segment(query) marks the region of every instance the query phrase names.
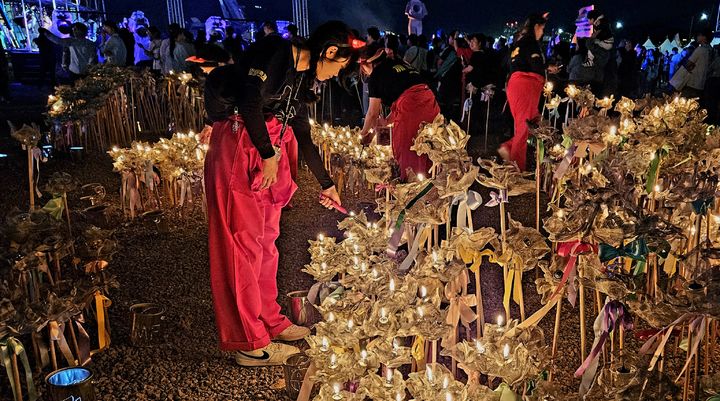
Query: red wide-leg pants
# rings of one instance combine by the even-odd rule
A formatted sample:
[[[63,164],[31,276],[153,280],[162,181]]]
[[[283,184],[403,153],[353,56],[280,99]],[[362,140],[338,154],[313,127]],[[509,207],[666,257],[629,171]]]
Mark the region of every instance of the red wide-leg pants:
[[[416,173],[427,174],[432,164],[426,155],[420,156],[410,149],[422,124],[432,122],[440,113],[440,109],[433,93],[427,85],[421,84],[408,88],[392,105],[389,120],[393,124],[392,133],[392,144],[393,154],[399,166],[402,180],[406,180],[406,171],[409,167]]]
[[[297,187],[291,177],[291,164],[297,161],[297,146],[291,127],[287,129],[281,144],[283,154],[279,162],[278,182],[269,189],[259,191],[262,181],[262,159],[252,144],[242,121],[226,121],[214,123],[210,145],[205,162],[205,179],[208,215],[210,275],[216,321],[221,349],[250,351],[264,347],[292,323],[280,313],[276,280],[279,257],[275,242],[279,235],[279,225],[282,208],[288,203]],[[278,145],[281,126],[274,118],[267,123],[272,142]]]
[[[527,121],[539,117],[539,101],[542,93],[544,82],[544,77],[534,73],[520,72],[514,72],[511,76],[507,88],[507,98],[514,121],[514,135],[512,139],[502,144],[509,154],[510,160],[516,162],[519,168],[524,171],[526,168],[526,163],[527,141],[529,133]]]

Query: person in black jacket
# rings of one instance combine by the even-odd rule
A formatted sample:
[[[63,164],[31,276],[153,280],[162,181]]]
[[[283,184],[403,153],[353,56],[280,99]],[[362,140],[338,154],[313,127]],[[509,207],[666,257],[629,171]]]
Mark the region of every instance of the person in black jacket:
[[[544,53],[539,41],[542,39],[547,20],[546,15],[534,14],[528,17],[512,48],[511,55],[511,75],[507,87],[508,102],[514,121],[514,135],[512,139],[502,144],[498,152],[503,159],[516,162],[520,170],[524,171],[526,167],[527,138],[529,133],[527,122],[539,117],[539,100],[544,86],[546,69],[551,73],[557,73],[557,67],[546,65]]]
[[[311,87],[316,80],[324,81],[335,77],[346,67],[354,64],[357,44],[346,25],[336,21],[321,25],[305,44],[289,42],[278,35],[268,35],[254,43],[235,63],[214,69],[206,79],[205,100],[208,117],[214,122],[205,165],[205,179],[208,215],[210,270],[214,305],[221,350],[236,351],[235,361],[242,366],[268,366],[281,364],[288,355],[298,352],[297,348],[271,341],[296,341],[310,334],[308,329],[294,325],[282,314],[276,301],[277,295],[276,275],[279,257],[275,242],[279,235],[279,223],[282,208],[287,205],[296,189],[291,170],[296,169],[298,144],[309,167],[322,187],[321,202],[326,208],[340,203],[340,198],[311,139],[307,103],[315,99]]]

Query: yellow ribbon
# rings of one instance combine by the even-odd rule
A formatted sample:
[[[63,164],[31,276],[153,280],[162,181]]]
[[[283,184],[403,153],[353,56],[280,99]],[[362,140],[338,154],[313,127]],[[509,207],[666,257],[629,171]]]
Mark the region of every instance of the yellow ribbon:
[[[521,291],[522,293],[522,268],[524,264],[521,257],[514,255],[508,264],[507,274],[504,278],[504,291],[503,304],[505,312],[505,316],[510,316],[510,301],[511,295],[514,302],[519,305],[521,304],[522,300]]]
[[[98,337],[99,347],[97,350],[91,351],[91,356],[107,348],[110,344],[110,329],[108,317],[106,315],[106,310],[112,303],[109,298],[103,295],[100,291],[96,291],[94,295],[98,327]]]
[[[482,263],[483,257],[487,256],[491,264],[492,263],[497,263],[497,259],[494,251],[487,249],[481,250],[483,251],[464,249],[466,248],[461,248],[459,251],[460,256],[465,264],[472,263],[469,269],[474,273],[477,274]]]
[[[425,341],[424,337],[417,335],[412,345],[411,350],[411,354],[418,363],[424,360],[425,354],[425,349],[424,345]]]

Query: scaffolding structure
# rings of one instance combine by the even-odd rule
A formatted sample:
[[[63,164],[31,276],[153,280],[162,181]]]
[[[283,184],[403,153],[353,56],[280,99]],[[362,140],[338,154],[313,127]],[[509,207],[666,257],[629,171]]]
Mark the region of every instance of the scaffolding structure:
[[[300,35],[305,37],[309,36],[309,20],[307,0],[292,0],[293,16],[294,22],[298,28],[298,31]]]
[[[183,2],[182,0],[167,0],[168,20],[169,24],[177,23],[184,28],[185,26],[185,20]]]

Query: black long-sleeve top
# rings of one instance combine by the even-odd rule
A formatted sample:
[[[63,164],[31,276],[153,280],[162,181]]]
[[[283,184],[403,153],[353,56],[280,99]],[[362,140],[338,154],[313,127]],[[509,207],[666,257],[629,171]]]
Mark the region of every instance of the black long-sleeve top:
[[[266,117],[275,115],[281,118],[286,109],[288,99],[292,88],[294,93],[301,93],[291,100],[292,110],[288,125],[292,127],[304,159],[323,189],[327,189],[334,185],[332,180],[325,169],[317,148],[311,141],[307,104],[299,99],[308,98],[312,78],[296,71],[291,44],[278,35],[270,35],[253,44],[237,63],[217,68],[208,76],[205,86],[205,102],[208,118],[212,121],[221,121],[227,119],[237,112],[242,118],[251,140],[263,159],[272,158],[275,154],[266,126]]]
[[[511,72],[528,72],[538,74],[545,77],[546,62],[540,43],[530,34],[522,37],[514,44],[511,55]]]

